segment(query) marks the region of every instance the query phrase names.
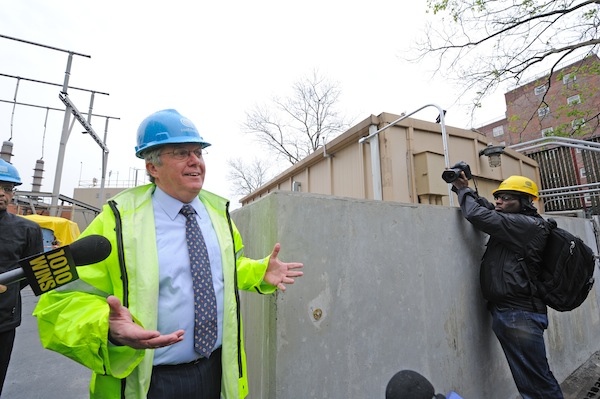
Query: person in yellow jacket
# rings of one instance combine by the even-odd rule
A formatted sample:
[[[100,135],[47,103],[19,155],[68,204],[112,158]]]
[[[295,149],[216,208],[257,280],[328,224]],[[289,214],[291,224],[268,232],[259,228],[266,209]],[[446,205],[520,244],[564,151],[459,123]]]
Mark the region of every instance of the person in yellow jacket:
[[[147,117],[138,128],[136,155],[144,159],[151,184],[126,190],[110,200],[81,236],[97,234],[107,237],[112,245],[111,254],[102,262],[78,269],[80,279],[77,288],[68,287],[42,295],[35,310],[41,340],[44,347],[61,353],[91,369],[90,398],[107,399],[123,398],[178,399],[234,399],[247,397],[248,391],[238,288],[268,294],[295,282],[294,278],[302,276],[301,263],[284,263],[278,257],[280,245],[276,244],[271,255],[261,260],[254,260],[244,257],[242,239],[228,212],[229,201],[202,189],[205,173],[202,150],[209,145],[200,135],[192,122],[174,110],[162,110]],[[179,212],[185,204],[191,206],[205,242],[210,265],[212,289],[203,289],[204,293],[214,293],[215,334],[207,352],[198,353],[195,346],[201,332],[194,333],[195,304],[190,257],[186,240],[186,216]]]

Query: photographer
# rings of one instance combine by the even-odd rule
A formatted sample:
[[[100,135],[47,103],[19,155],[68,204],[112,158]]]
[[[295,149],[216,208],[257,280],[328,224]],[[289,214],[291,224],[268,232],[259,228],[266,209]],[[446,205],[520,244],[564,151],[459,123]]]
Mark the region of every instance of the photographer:
[[[488,308],[492,316],[492,328],[504,351],[517,388],[524,399],[563,399],[563,394],[549,367],[544,340],[544,330],[548,327],[547,309],[543,302],[532,295],[530,280],[540,272],[542,254],[549,234],[549,228],[534,206],[533,201],[538,199],[538,188],[532,180],[522,176],[512,176],[503,181],[494,192],[495,206],[468,187],[468,180],[463,168],[458,165],[445,173],[444,181],[452,169],[456,174],[456,179],[450,182],[457,195],[463,216],[477,229],[489,235],[487,246],[480,268],[480,283],[483,296],[488,302]]]

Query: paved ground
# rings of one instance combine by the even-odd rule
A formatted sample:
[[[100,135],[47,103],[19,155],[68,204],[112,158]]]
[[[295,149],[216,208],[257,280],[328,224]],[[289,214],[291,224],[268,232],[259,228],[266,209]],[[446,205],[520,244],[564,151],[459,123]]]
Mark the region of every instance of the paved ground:
[[[39,340],[36,320],[31,314],[37,302],[37,298],[28,286],[22,291],[23,305],[23,319],[22,324],[17,330],[15,346],[13,352],[2,394],[0,399],[83,399],[88,398],[88,386],[91,373],[88,369],[69,359],[52,351],[43,348]]]
[[[88,386],[90,373],[86,368],[67,358],[54,352],[44,349],[41,345],[38,337],[36,320],[31,314],[38,300],[29,288],[22,290],[23,302],[23,323],[17,330],[17,336],[14,350],[3,392],[0,399],[83,399],[88,398]],[[600,352],[597,352],[562,384],[565,399],[573,399],[600,398]],[[468,399],[486,399],[484,398],[464,398]]]
[[[597,352],[585,363],[570,376],[561,385],[565,398],[566,399],[575,399],[596,398],[600,398],[600,352]]]

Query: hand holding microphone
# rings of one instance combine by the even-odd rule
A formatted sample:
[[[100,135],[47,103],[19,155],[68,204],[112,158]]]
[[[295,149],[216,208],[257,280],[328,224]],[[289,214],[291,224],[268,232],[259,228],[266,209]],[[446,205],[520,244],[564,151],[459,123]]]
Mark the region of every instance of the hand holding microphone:
[[[83,266],[99,262],[107,258],[111,251],[111,244],[105,237],[98,235],[91,235],[82,238],[68,245],[22,259],[18,261],[19,268],[0,274],[0,292],[6,291],[6,285],[22,280],[26,278],[36,296],[37,296],[79,279],[76,269],[77,266]]]

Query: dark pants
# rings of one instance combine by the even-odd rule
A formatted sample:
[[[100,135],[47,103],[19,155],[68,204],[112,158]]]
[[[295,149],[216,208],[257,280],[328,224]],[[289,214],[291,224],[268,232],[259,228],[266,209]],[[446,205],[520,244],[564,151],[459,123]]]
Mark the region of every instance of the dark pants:
[[[11,355],[14,343],[16,329],[13,329],[0,333],[0,394],[1,394],[4,383],[6,376]]]
[[[220,399],[222,370],[221,355],[221,349],[219,348],[212,353],[209,359],[201,358],[196,362],[180,365],[153,366],[150,388],[146,399]]]
[[[564,399],[558,383],[550,370],[546,355],[546,351],[543,334],[548,325],[548,319],[546,314],[535,313],[516,309],[501,308],[496,306],[490,306],[493,319],[492,327],[503,349],[515,382],[523,399]]]

